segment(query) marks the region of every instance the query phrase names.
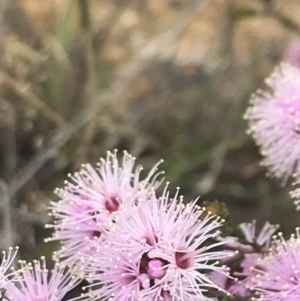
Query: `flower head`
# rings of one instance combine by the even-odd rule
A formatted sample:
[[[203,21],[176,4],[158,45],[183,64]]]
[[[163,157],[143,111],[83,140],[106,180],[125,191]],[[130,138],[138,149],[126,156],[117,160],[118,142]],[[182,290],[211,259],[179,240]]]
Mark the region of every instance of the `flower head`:
[[[218,289],[217,285],[208,278],[209,271],[214,271],[225,274],[227,270],[219,265],[219,260],[230,257],[231,253],[217,249],[225,242],[214,242],[214,238],[219,234],[218,229],[223,224],[219,218],[198,207],[195,202],[185,205],[178,193],[171,200],[166,189],[160,199],[153,194],[147,197],[141,196],[137,204],[128,204],[120,216],[118,222],[110,232],[106,241],[92,258],[93,264],[89,265],[91,280],[95,282],[90,285],[91,291],[86,298],[96,299],[96,296],[101,296],[104,300],[121,301],[137,300],[146,301],[150,300],[157,301],[163,300],[167,301],[176,300],[194,301],[199,300],[211,300],[205,295],[209,289]]]
[[[252,289],[257,292],[257,300],[276,301],[294,301],[299,300],[300,296],[300,240],[299,229],[296,230],[296,235],[293,235],[287,242],[280,233],[274,241],[274,245],[271,249],[268,255],[258,260],[253,270],[254,275]]]
[[[60,301],[65,295],[69,291],[78,284],[79,284],[80,280],[71,276],[70,272],[56,264],[53,270],[49,271],[46,267],[45,258],[42,257],[41,261],[34,261],[33,266],[32,264],[21,261],[21,267],[16,277],[14,285],[9,285],[6,294],[9,300],[14,301]]]
[[[260,232],[257,233],[255,219],[250,223],[243,223],[239,225],[239,227],[244,237],[244,242],[240,243],[236,237],[232,237],[230,242],[225,246],[233,249],[238,250],[240,254],[238,263],[236,263],[230,267],[230,277],[225,276],[214,273],[211,274],[211,279],[219,284],[219,286],[225,289],[232,294],[237,294],[243,297],[249,297],[251,294],[250,287],[252,283],[253,271],[253,266],[255,266],[258,259],[264,256],[264,254],[269,247],[270,246],[271,238],[278,228],[278,225],[271,225],[270,223],[266,223]],[[235,259],[239,258],[237,255]]]
[[[266,81],[271,91],[258,91],[256,95],[252,98],[251,105],[244,117],[249,120],[249,133],[251,133],[259,147],[264,158],[262,164],[269,168],[269,174],[279,178],[283,177],[285,181],[294,173],[299,173],[300,169],[300,70],[285,63],[280,65]]]
[[[64,243],[63,247],[56,253],[55,257],[67,264],[72,264],[80,259],[82,254],[92,254],[93,250],[93,246],[92,241],[97,240],[99,244],[103,241],[110,223],[114,222],[117,214],[124,204],[136,202],[140,194],[147,193],[155,188],[155,181],[160,173],[155,173],[160,162],[156,164],[144,180],[139,179],[142,169],[141,165],[134,169],[135,159],[125,151],[122,163],[120,163],[117,157],[117,153],[108,152],[106,160],[103,158],[95,169],[89,164],[83,166],[81,171],[70,177],[63,189],[57,189],[57,193],[61,199],[59,202],[52,202],[52,215],[55,220],[54,224],[47,226],[56,229],[53,237],[47,240],[59,240]]]

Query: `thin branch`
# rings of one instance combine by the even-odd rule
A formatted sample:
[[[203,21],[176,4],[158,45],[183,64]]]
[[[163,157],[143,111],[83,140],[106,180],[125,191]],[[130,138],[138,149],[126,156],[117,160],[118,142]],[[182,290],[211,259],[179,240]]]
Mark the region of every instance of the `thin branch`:
[[[286,16],[279,11],[277,11],[273,10],[271,14],[274,18],[275,18],[285,27],[295,32],[295,33],[300,34],[300,28],[299,24],[298,24],[294,22]]]
[[[31,63],[37,65],[35,64],[40,64],[46,61],[47,57],[46,55],[39,52],[23,42],[15,39],[13,40],[12,40],[8,43],[4,45],[6,47],[6,51],[12,54],[25,59]],[[3,63],[7,63],[6,61]]]
[[[203,1],[195,0],[191,6],[187,10],[183,12],[182,17],[177,19],[174,24],[159,36],[154,39],[149,43],[128,63],[117,72],[117,78],[108,90],[93,99],[91,106],[82,113],[75,117],[70,127],[66,127],[58,132],[51,140],[47,149],[38,153],[18,174],[9,184],[8,189],[10,197],[16,194],[34,175],[48,160],[55,157],[58,153],[60,148],[71,139],[73,135],[89,122],[95,115],[100,113],[103,108],[108,105],[109,101],[114,99],[125,91],[128,86],[141,74],[158,55],[162,53],[162,49],[168,49],[177,39],[198,13],[208,4],[209,0]]]
[[[61,128],[67,126],[68,124],[61,115],[56,112],[36,96],[27,86],[20,83],[6,73],[0,70],[0,83],[7,86],[23,100],[29,104],[29,105],[38,110],[49,120],[56,125]]]
[[[279,10],[274,7],[273,2],[275,1],[269,0],[256,0],[256,2],[262,3],[264,7],[257,9],[248,9],[243,12],[243,15],[239,10],[237,11],[233,11],[233,17],[235,21],[239,21],[241,18],[245,18],[254,16],[262,13],[275,19],[282,25],[286,28],[292,31],[297,34],[300,34],[300,25]]]

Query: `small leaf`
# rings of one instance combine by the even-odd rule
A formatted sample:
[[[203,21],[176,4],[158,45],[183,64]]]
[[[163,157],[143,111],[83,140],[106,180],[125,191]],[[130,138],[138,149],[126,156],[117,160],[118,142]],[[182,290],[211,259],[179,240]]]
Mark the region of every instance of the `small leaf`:
[[[225,203],[216,200],[213,202],[204,201],[203,206],[204,207],[210,212],[214,215],[220,216],[224,221],[222,232],[228,234],[232,232],[232,228],[230,215]]]

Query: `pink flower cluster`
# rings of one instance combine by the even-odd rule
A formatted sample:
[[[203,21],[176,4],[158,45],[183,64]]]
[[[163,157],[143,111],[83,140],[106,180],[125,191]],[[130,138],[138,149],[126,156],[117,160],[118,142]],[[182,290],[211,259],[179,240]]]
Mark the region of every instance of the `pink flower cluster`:
[[[294,301],[299,300],[300,296],[300,234],[299,229],[296,229],[296,234],[291,236],[291,238],[287,241],[283,238],[281,233],[278,234],[268,255],[258,260],[253,270],[254,277],[253,278],[252,290],[256,292],[257,296],[256,300],[263,300],[267,301],[271,300],[278,301]]]
[[[251,101],[251,105],[246,112],[245,117],[249,122],[249,132],[254,138],[260,149],[263,159],[262,164],[268,167],[270,175],[286,180],[294,174],[300,174],[300,69],[299,69],[283,62],[272,74],[266,81],[269,89],[266,91],[259,90],[253,97]]]
[[[121,165],[117,158],[117,154],[108,152],[106,160],[102,158],[95,169],[89,164],[83,165],[82,170],[74,175],[69,175],[69,181],[67,181],[63,189],[57,189],[56,192],[61,199],[59,202],[53,202],[51,207],[52,211],[51,215],[55,218],[55,224],[46,226],[55,229],[54,236],[46,241],[58,240],[63,242],[63,247],[55,254],[55,258],[67,265],[78,263],[81,268],[84,255],[93,254],[94,250],[94,240],[100,244],[104,241],[108,230],[115,222],[118,212],[122,210],[123,206],[128,203],[136,203],[140,195],[147,194],[158,185],[157,178],[162,172],[156,173],[157,167],[161,162],[154,166],[145,179],[141,180],[140,175],[143,167],[139,166],[134,170],[135,158],[125,151]]]
[[[286,182],[291,176],[294,180],[294,184],[297,188],[291,192],[291,196],[295,200],[296,208],[300,210],[300,188],[298,188],[300,181],[300,68],[294,62],[290,54],[289,61],[294,64],[282,63],[272,74],[266,81],[269,88],[268,92],[259,90],[252,98],[250,106],[246,112],[245,117],[249,122],[249,127],[248,131],[254,138],[260,149],[263,159],[262,164],[268,167],[268,173],[282,179]],[[299,43],[294,45],[293,51],[297,52],[299,48]]]
[[[46,266],[45,258],[43,256],[40,261],[35,260],[33,264],[20,261],[21,268],[15,273],[13,281],[8,286],[4,296],[12,301],[60,301],[66,294],[69,291],[79,283],[80,279],[72,276],[72,274],[66,268],[56,265],[53,270],[49,271]]]
[[[237,251],[232,261],[227,263],[230,270],[229,275],[232,277],[221,276],[214,273],[211,276],[211,280],[215,279],[220,286],[232,294],[246,298],[250,298],[252,294],[253,277],[256,276],[252,269],[257,265],[257,261],[265,256],[270,246],[272,236],[277,230],[279,226],[277,225],[272,225],[267,222],[259,233],[256,233],[256,221],[252,221],[251,223],[241,223],[238,228],[241,232],[242,236],[240,239],[236,237],[227,237],[228,242],[225,247],[229,249]]]
[[[268,167],[269,174],[273,175],[286,181],[292,176],[296,188],[290,193],[296,204],[296,209],[300,209],[300,85],[300,67],[299,62],[300,46],[299,42],[295,42],[288,50],[285,63],[280,64],[266,82],[269,90],[263,91],[259,90],[253,97],[245,116],[249,123],[249,132],[254,138],[260,149],[263,159],[262,164]],[[275,236],[271,246],[254,261],[247,269],[248,279],[246,288],[251,294],[251,300],[280,301],[295,301],[300,300],[300,232],[298,228],[288,241],[284,239],[281,233]]]
[[[92,299],[102,296],[103,300],[121,300],[126,296],[125,300],[195,300],[200,299],[205,300],[205,292],[211,288],[218,288],[208,277],[210,270],[226,275],[227,269],[219,265],[218,261],[228,257],[232,253],[218,250],[225,242],[213,242],[208,245],[208,240],[216,237],[221,224],[220,220],[203,209],[198,207],[195,202],[184,205],[183,198],[178,198],[178,193],[171,199],[166,189],[159,199],[154,192],[150,195],[139,198],[138,204],[129,204],[120,217],[116,226],[112,228],[106,242],[97,250],[97,254],[86,258],[94,263],[90,265],[89,271],[91,276]],[[107,284],[99,287],[99,283]]]
[[[145,178],[141,179],[141,167],[134,168],[135,159],[125,151],[121,165],[116,154],[109,152],[106,159],[102,159],[96,169],[88,165],[83,166],[83,170],[71,177],[64,189],[56,190],[61,200],[52,204],[52,215],[55,219],[55,223],[47,226],[55,229],[54,236],[48,240],[61,240],[63,244],[54,256],[60,263],[72,266],[74,275],[88,279],[90,283],[86,288],[87,292],[81,297],[86,300],[139,300],[143,301],[158,300],[184,300],[189,301],[210,300],[210,290],[221,290],[226,295],[226,291],[216,285],[208,276],[211,271],[225,275],[229,272],[220,262],[234,253],[219,248],[226,243],[216,240],[223,222],[220,217],[215,216],[197,205],[197,201],[185,203],[178,192],[170,198],[167,185],[160,197],[155,189],[162,183],[158,179],[162,172],[156,172],[158,163]]]
[[[88,301],[102,300],[107,301],[203,301],[227,298],[231,300],[259,300],[292,301],[297,295],[298,275],[298,234],[287,243],[282,239],[271,244],[271,239],[278,227],[266,223],[260,232],[256,231],[256,221],[241,224],[237,235],[229,235],[222,232],[224,220],[197,204],[198,200],[189,203],[185,202],[178,189],[174,195],[170,195],[168,183],[160,194],[157,189],[163,183],[160,179],[161,172],[157,172],[158,163],[143,180],[141,176],[141,167],[134,167],[135,158],[125,152],[121,165],[115,153],[108,153],[107,158],[101,160],[96,169],[87,164],[67,182],[65,188],[57,190],[60,200],[51,204],[51,214],[54,218],[54,223],[47,226],[56,230],[50,240],[58,240],[62,242],[62,246],[54,256],[59,265],[69,265],[74,279],[84,278],[90,283],[84,287],[83,294],[75,300]],[[281,271],[288,276],[281,278],[279,273],[284,266],[292,264],[291,270]],[[277,279],[280,286],[278,290],[272,281]]]
[[[278,227],[266,222],[261,231],[256,232],[256,222],[239,224],[238,231],[231,233],[226,232],[223,218],[198,205],[198,199],[186,203],[178,188],[174,194],[169,193],[169,184],[162,186],[161,172],[157,170],[159,161],[143,179],[140,165],[135,168],[135,158],[125,152],[121,162],[117,156],[117,152],[112,153],[108,152],[106,159],[102,159],[95,169],[89,165],[84,165],[82,170],[69,178],[64,188],[56,191],[61,200],[51,203],[51,214],[54,223],[47,226],[54,230],[53,236],[46,241],[59,241],[63,244],[54,255],[55,263],[53,270],[47,269],[44,257],[32,263],[19,262],[20,268],[8,272],[17,252],[12,250],[4,254],[0,270],[0,278],[2,297],[10,301],[61,301],[71,289],[80,284],[84,278],[88,282],[81,295],[71,301],[191,301],[241,300],[294,301],[300,298],[300,239],[299,230],[286,242],[279,233],[271,244],[271,239]]]
[[[16,301],[61,301],[65,294],[69,291],[81,281],[78,277],[74,277],[69,270],[58,265],[55,265],[54,269],[50,271],[46,268],[45,258],[44,257],[39,261],[34,261],[33,264],[20,261],[20,268],[16,270],[11,267],[15,258],[17,255],[17,247],[15,250],[11,248],[8,253],[3,252],[2,262],[0,266],[0,282],[1,298],[5,300]]]
[[[177,189],[174,194],[169,192],[169,184],[163,185],[162,172],[158,170],[159,162],[143,177],[142,166],[135,166],[135,158],[125,151],[121,160],[116,151],[102,158],[95,168],[88,164],[82,166],[80,171],[70,176],[64,187],[56,190],[59,200],[51,203],[50,208],[53,221],[47,227],[53,230],[53,235],[45,241],[59,241],[62,246],[52,255],[55,262],[53,269],[49,270],[44,257],[31,263],[19,260],[19,269],[10,269],[17,254],[17,249],[4,252],[0,266],[0,298],[10,301],[60,301],[67,298],[67,293],[80,284],[83,279],[89,283],[83,288],[83,293],[71,301],[229,301],[296,301],[300,300],[300,229],[286,241],[281,233],[274,235],[279,226],[265,223],[260,232],[256,230],[256,222],[242,223],[234,230],[223,207],[216,205],[206,208],[199,206],[198,201],[186,202]],[[270,174],[286,181],[292,177],[296,188],[290,194],[300,210],[300,74],[298,54],[300,48],[297,44],[290,52],[288,62],[280,65],[266,82],[269,88],[265,91],[259,90],[253,97],[245,116],[249,123],[249,131],[260,148],[264,165],[268,167]]]

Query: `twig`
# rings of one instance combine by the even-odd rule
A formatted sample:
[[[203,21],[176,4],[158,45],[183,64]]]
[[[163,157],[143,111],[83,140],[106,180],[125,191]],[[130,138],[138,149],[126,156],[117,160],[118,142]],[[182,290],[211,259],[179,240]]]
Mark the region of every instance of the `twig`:
[[[3,228],[5,245],[4,248],[7,249],[13,245],[12,234],[11,212],[10,198],[9,196],[7,184],[2,180],[0,178],[0,197],[1,203],[3,210]]]
[[[30,63],[35,64],[40,64],[46,61],[47,57],[45,54],[39,53],[39,52],[28,45],[21,41],[16,40],[12,40],[6,45],[5,46],[8,52],[12,54],[25,59],[29,61]]]
[[[223,138],[222,141],[217,145],[213,151],[210,168],[209,169],[205,175],[201,178],[197,185],[197,190],[202,194],[206,194],[212,190],[214,188],[215,184],[219,177],[221,170],[223,166],[225,157],[227,152],[229,141],[229,130]]]
[[[123,92],[149,65],[157,56],[158,54],[162,53],[161,49],[166,49],[175,42],[182,32],[191,21],[205,6],[210,0],[202,1],[196,0],[183,14],[181,18],[175,20],[175,24],[158,37],[145,46],[133,59],[122,68],[121,68],[117,74],[118,76],[109,89],[93,99],[91,106],[73,120],[72,127],[67,127],[59,131],[51,140],[47,149],[38,153],[18,174],[15,179],[10,182],[8,188],[9,194],[11,197],[17,193],[34,175],[48,160],[56,156],[59,150],[66,142],[70,140],[73,135],[84,126],[109,103],[110,100],[115,98]]]
[[[296,23],[294,22],[286,16],[279,11],[277,11],[273,10],[271,14],[271,15],[275,18],[285,27],[293,31],[298,34],[300,34],[300,26]]]
[[[298,34],[300,34],[300,25],[295,22],[289,18],[280,11],[275,9],[273,5],[273,1],[269,0],[262,0],[262,1],[264,5],[264,12],[276,19],[285,27],[293,31]]]
[[[14,91],[21,98],[34,108],[38,110],[48,119],[59,127],[61,128],[67,126],[68,124],[64,119],[63,117],[53,110],[41,100],[31,91],[30,91],[28,87],[18,82],[9,75],[6,73],[2,71],[0,71],[0,84],[4,84]]]

